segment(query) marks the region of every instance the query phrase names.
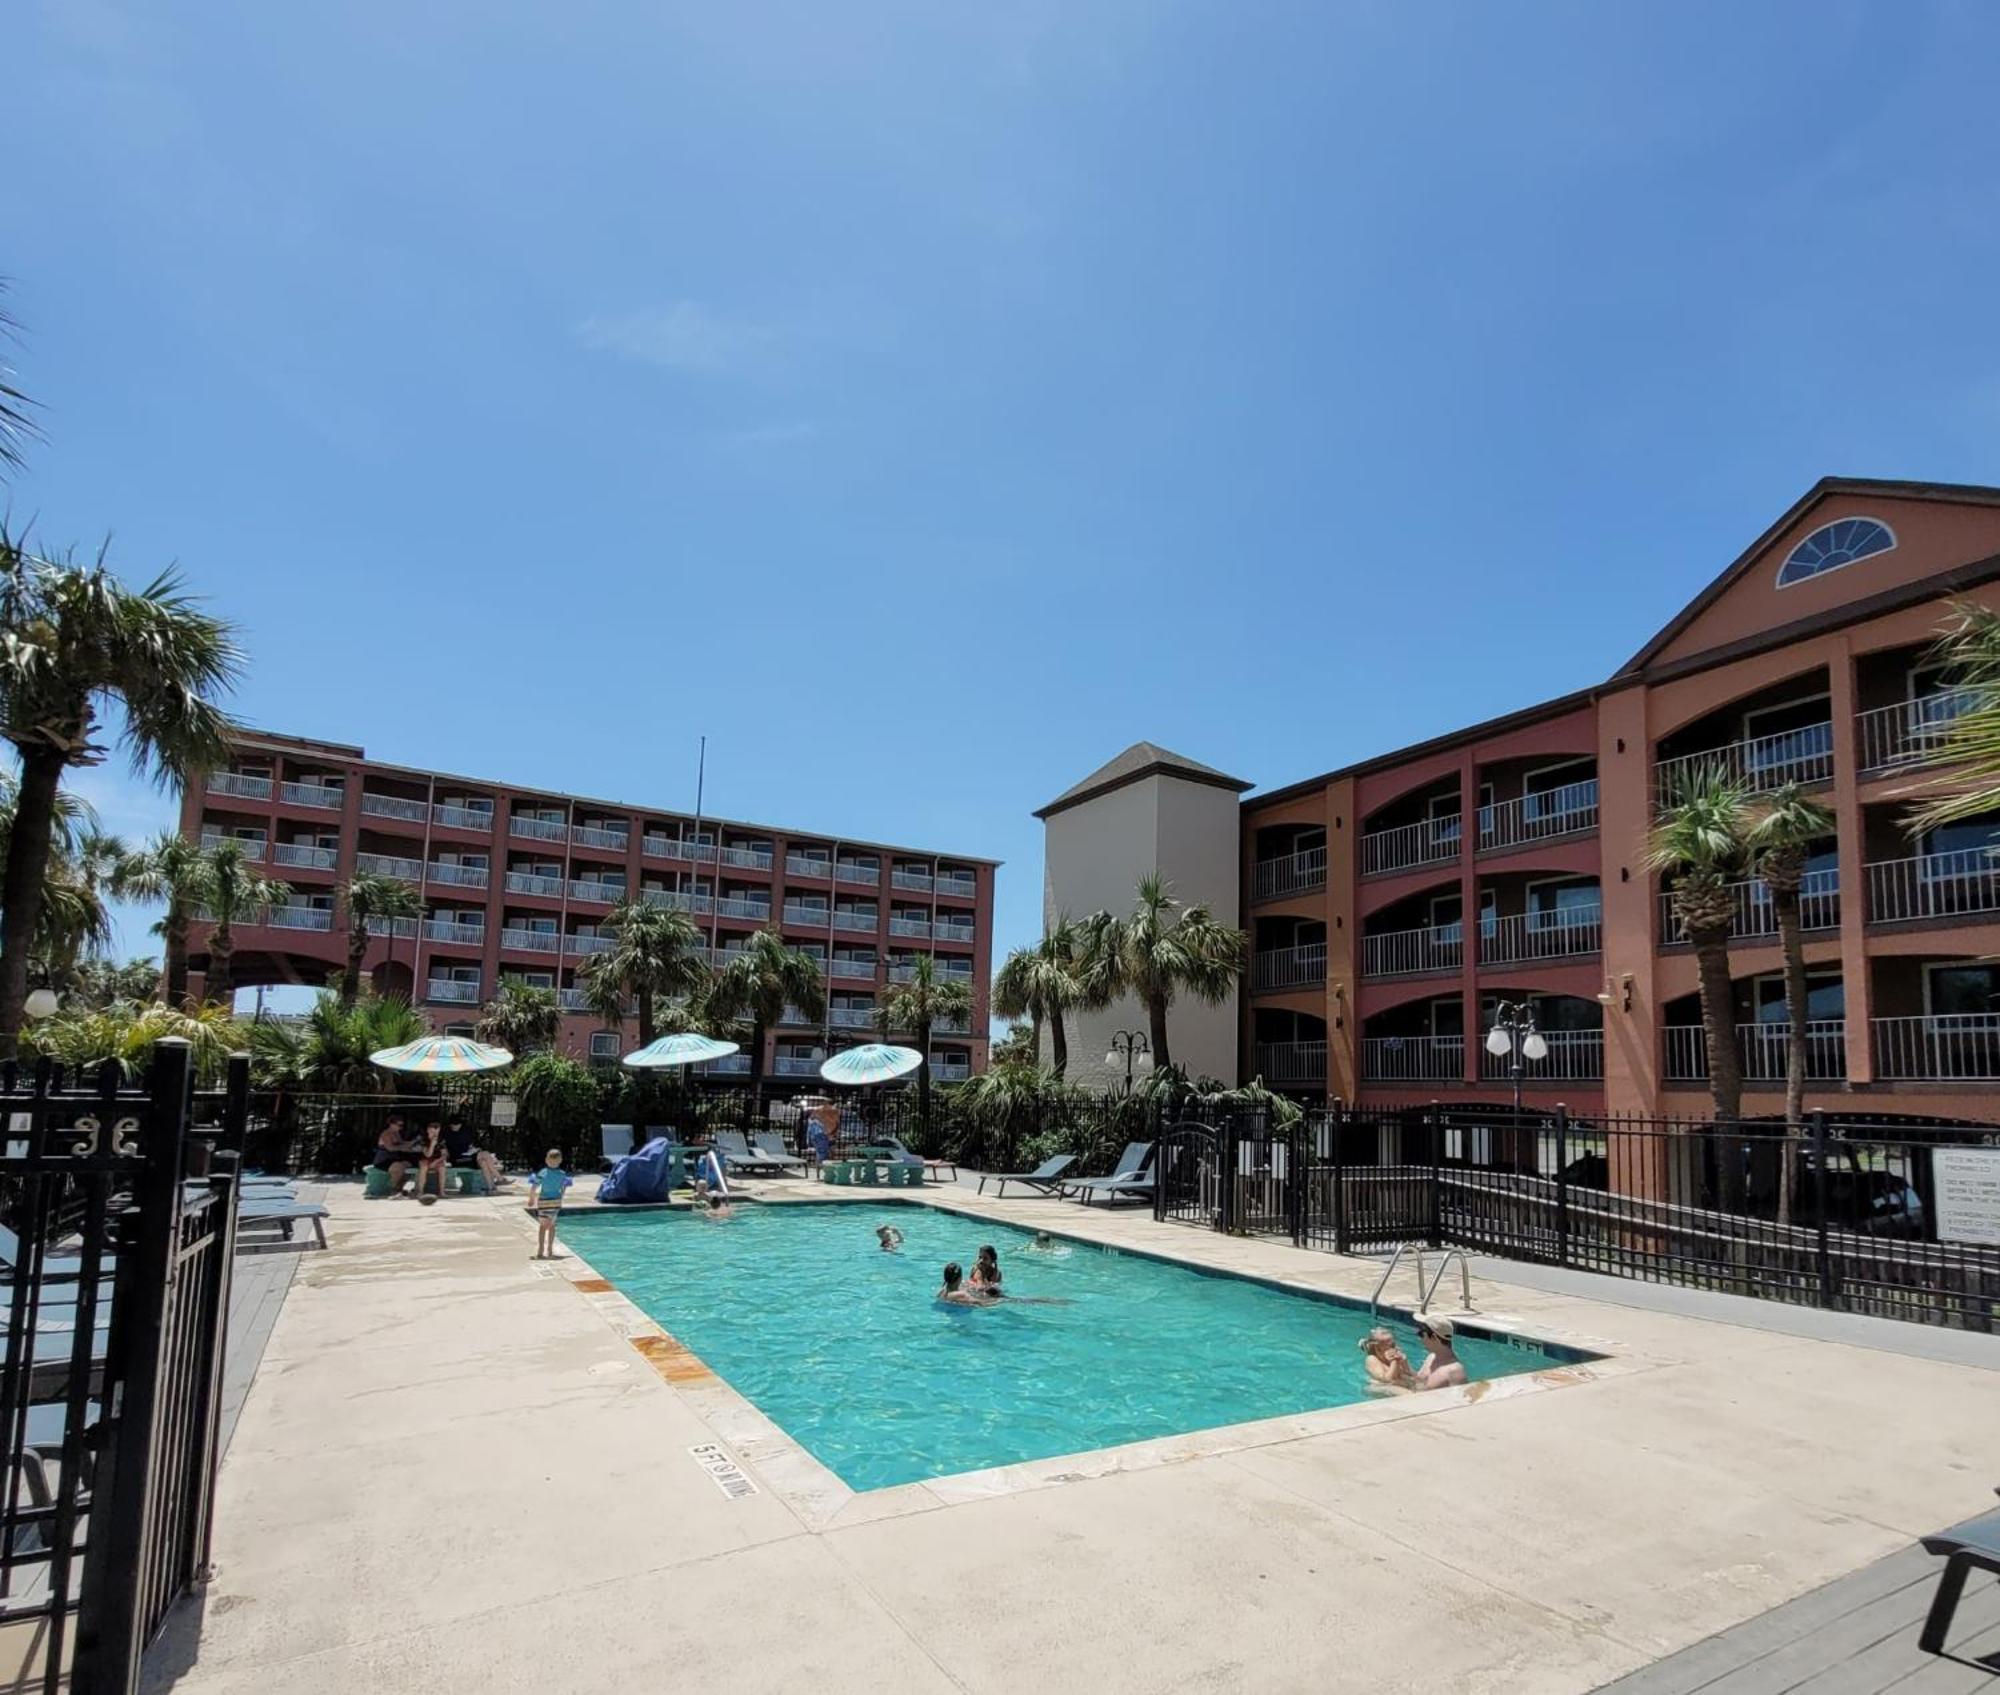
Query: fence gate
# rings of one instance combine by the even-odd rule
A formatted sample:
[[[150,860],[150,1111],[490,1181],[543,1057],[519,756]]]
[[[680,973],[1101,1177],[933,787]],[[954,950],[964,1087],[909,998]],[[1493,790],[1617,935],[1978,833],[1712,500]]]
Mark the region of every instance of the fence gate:
[[[1221,1203],[1220,1184],[1221,1164],[1218,1132],[1212,1126],[1192,1121],[1174,1121],[1160,1126],[1154,1157],[1156,1219],[1217,1229]]]

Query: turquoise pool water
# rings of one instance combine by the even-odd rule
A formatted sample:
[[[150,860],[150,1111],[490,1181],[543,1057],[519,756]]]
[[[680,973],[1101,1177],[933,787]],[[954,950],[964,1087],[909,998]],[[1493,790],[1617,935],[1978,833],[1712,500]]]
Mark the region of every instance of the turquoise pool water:
[[[1370,1326],[1367,1311],[1073,1242],[1052,1256],[1029,1249],[1030,1234],[917,1206],[842,1204],[799,1207],[740,1206],[725,1223],[679,1214],[565,1216],[561,1235],[605,1277],[856,1491],[1367,1399],[1358,1341]],[[977,1310],[935,1304],[942,1264],[955,1259],[969,1270],[980,1245],[997,1247],[1009,1296],[1051,1297],[1068,1305],[1005,1304]],[[1577,1355],[1468,1336],[1456,1348],[1475,1379],[1538,1369]],[[873,1231],[887,1221],[906,1234],[900,1254],[881,1252]],[[1408,1326],[1391,1325],[1413,1362],[1423,1355]]]

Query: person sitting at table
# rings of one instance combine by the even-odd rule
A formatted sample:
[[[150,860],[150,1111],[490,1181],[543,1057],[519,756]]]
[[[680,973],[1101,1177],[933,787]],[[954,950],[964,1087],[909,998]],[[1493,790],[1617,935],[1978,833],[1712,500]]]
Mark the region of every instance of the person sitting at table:
[[[389,1194],[400,1195],[417,1156],[422,1152],[423,1142],[406,1135],[403,1119],[400,1114],[392,1114],[385,1123],[373,1151],[371,1162],[374,1168],[388,1173]]]
[[[491,1190],[496,1190],[508,1183],[497,1158],[493,1153],[478,1146],[474,1133],[466,1127],[461,1116],[454,1114],[447,1121],[443,1132],[449,1166],[455,1168],[480,1170]]]
[[[443,1128],[440,1121],[433,1119],[427,1124],[424,1138],[417,1154],[417,1172],[416,1195],[421,1205],[433,1204],[444,1197],[448,1149],[443,1139]],[[435,1195],[426,1194],[427,1186],[434,1183]]]

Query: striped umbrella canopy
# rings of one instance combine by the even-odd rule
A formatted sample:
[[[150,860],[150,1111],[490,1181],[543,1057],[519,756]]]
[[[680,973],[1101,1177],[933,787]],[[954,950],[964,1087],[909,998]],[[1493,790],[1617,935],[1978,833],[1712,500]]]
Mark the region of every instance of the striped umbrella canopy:
[[[374,1065],[401,1072],[427,1074],[457,1074],[487,1072],[511,1065],[514,1057],[510,1051],[463,1038],[447,1037],[428,1037],[399,1046],[376,1051],[369,1056]]]
[[[676,1033],[658,1038],[650,1044],[623,1057],[623,1065],[635,1068],[668,1068],[689,1066],[728,1056],[739,1051],[739,1044],[694,1033]]]
[[[924,1057],[916,1050],[900,1046],[881,1044],[864,1044],[839,1053],[823,1063],[819,1074],[830,1083],[849,1085],[863,1085],[888,1081],[908,1074],[922,1065]]]

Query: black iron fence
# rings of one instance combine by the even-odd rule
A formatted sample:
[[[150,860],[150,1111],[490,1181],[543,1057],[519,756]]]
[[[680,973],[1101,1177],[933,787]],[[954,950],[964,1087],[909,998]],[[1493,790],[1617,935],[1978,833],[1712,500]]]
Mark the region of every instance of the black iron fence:
[[[0,1630],[10,1688],[126,1693],[136,1688],[141,1657],[174,1603],[207,1569],[235,1223],[238,1158],[248,1117],[248,1060],[233,1061],[225,1092],[197,1097],[186,1043],[159,1042],[145,1086],[127,1087],[116,1064],[83,1081],[44,1064],[29,1076],[0,1067],[0,1282],[8,1302],[8,1334],[0,1371],[0,1444],[9,1472],[0,1496]]]

